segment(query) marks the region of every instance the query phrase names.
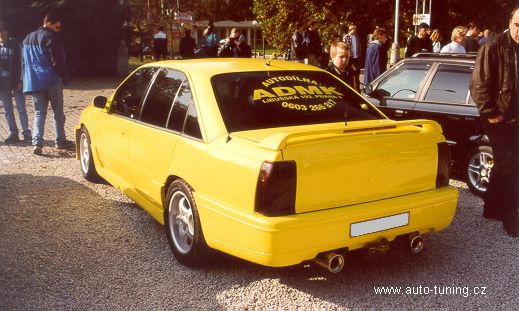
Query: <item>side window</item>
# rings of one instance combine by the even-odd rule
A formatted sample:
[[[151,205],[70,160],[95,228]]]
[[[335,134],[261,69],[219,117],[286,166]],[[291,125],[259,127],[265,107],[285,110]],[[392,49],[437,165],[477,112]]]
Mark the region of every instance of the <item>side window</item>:
[[[414,99],[422,82],[426,75],[431,65],[427,63],[421,64],[405,64],[401,66],[384,79],[377,87],[376,92],[383,96],[410,100]]]
[[[184,124],[184,122],[191,99],[192,100],[189,88],[188,82],[184,81],[182,85],[174,102],[173,107],[170,114],[168,122],[168,128],[178,132],[182,132]],[[186,96],[186,93],[189,93],[189,96]]]
[[[196,138],[202,139],[201,131],[199,125],[193,98],[188,81],[184,80],[175,99],[168,123],[168,128]]]
[[[184,132],[185,134],[196,138],[202,139],[202,137],[200,129],[196,112],[195,106],[193,101],[191,101],[191,102],[188,109],[185,123]]]
[[[185,75],[177,71],[171,70],[161,69],[158,73],[146,97],[141,114],[141,121],[157,126],[166,127],[167,119],[175,97],[184,79],[185,81]]]
[[[139,70],[127,79],[117,90],[113,98],[110,110],[109,112],[134,119],[139,118],[140,104],[148,86],[157,68],[147,67]]]
[[[468,89],[472,70],[470,66],[452,65],[443,64],[439,66],[425,97],[425,101],[429,101],[453,103],[466,104],[468,97]]]

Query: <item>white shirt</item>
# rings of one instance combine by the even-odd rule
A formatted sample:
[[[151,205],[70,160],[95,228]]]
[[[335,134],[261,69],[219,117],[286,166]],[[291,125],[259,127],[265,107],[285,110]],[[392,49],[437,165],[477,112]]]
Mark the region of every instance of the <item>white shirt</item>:
[[[154,39],[167,39],[167,35],[162,31],[160,31],[154,34]]]
[[[464,47],[460,44],[454,41],[446,45],[441,49],[440,53],[466,53],[466,51]]]

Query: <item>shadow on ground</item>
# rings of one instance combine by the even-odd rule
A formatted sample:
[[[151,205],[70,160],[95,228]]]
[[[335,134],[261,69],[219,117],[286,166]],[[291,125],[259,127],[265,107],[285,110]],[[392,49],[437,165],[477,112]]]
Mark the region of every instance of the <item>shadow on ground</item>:
[[[426,248],[419,256],[412,256],[403,250],[392,251],[385,256],[370,257],[363,251],[353,252],[346,256],[346,268],[340,274],[331,274],[321,268],[300,266],[284,268],[271,268],[259,266],[225,255],[219,255],[211,265],[200,269],[189,269],[177,263],[170,252],[163,228],[135,204],[119,200],[109,185],[84,184],[64,177],[12,174],[0,176],[0,196],[2,200],[0,211],[0,287],[0,304],[8,309],[26,309],[38,306],[47,309],[66,308],[141,309],[201,309],[205,310],[282,309],[316,308],[321,309],[378,308],[442,308],[460,306],[514,306],[518,301],[497,299],[519,292],[519,275],[516,269],[506,274],[515,286],[503,285],[499,276],[504,267],[517,267],[518,245],[501,234],[496,223],[480,220],[480,210],[473,208],[481,203],[474,196],[474,201],[461,204],[454,222],[445,232],[425,236]],[[442,295],[424,294],[376,295],[374,286],[413,287],[432,287],[436,286],[486,287],[486,295]],[[494,264],[496,254],[500,254],[499,265]],[[504,240],[504,244],[495,243],[496,239]]]

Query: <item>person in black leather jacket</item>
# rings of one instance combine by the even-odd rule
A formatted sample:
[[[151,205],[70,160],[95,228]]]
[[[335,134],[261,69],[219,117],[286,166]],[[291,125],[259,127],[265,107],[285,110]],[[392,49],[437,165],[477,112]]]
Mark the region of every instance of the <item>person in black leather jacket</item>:
[[[218,49],[217,53],[218,57],[230,57],[251,58],[252,52],[250,46],[245,42],[245,38],[240,35],[240,31],[236,28],[233,28],[230,33],[229,37],[222,41]]]
[[[498,36],[491,42],[480,48],[470,84],[471,94],[478,108],[482,121],[484,129],[489,138],[493,150],[494,160],[489,183],[484,199],[483,217],[503,221],[503,227],[510,236],[519,237],[519,148],[519,6],[516,6],[512,12],[508,30]]]

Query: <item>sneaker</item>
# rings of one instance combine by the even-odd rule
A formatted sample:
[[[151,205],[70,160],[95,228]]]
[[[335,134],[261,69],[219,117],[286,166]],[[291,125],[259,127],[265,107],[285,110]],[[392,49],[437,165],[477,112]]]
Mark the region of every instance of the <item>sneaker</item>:
[[[33,151],[34,154],[37,155],[42,155],[42,147],[38,146],[34,146]]]
[[[19,142],[20,141],[18,135],[11,134],[7,139],[4,140],[5,144],[14,144]]]
[[[55,146],[56,149],[71,149],[75,147],[75,143],[74,142],[69,140],[66,140],[62,143],[56,143]]]
[[[30,135],[24,135],[23,142],[30,143],[28,142],[32,142],[32,136]]]

